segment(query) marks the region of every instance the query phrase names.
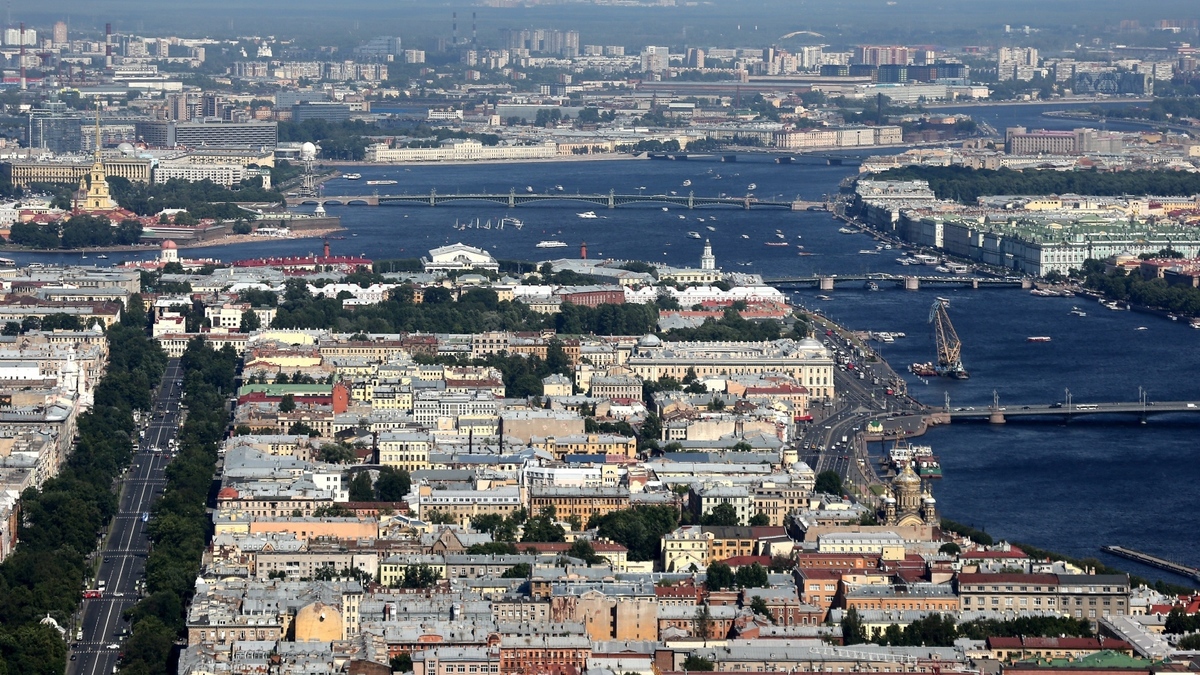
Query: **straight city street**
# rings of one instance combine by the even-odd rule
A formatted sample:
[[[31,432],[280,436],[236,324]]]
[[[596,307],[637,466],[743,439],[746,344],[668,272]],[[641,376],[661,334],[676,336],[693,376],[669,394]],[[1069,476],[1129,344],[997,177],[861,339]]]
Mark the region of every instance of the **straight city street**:
[[[155,392],[152,410],[144,414],[142,420],[144,433],[131,464],[122,478],[118,512],[98,554],[100,560],[96,580],[89,590],[100,590],[101,598],[84,598],[76,620],[67,671],[69,675],[94,675],[115,672],[128,632],[128,625],[121,614],[136,603],[140,595],[148,550],[148,517],[152,504],[166,484],[165,469],[173,454],[171,445],[176,437],[181,421],[182,368],[178,359],[171,359]]]

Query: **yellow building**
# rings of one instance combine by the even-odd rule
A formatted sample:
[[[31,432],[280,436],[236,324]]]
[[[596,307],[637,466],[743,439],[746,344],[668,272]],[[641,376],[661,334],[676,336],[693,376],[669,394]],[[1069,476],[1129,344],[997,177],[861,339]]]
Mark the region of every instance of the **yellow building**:
[[[429,468],[429,456],[432,440],[428,433],[418,432],[409,433],[385,433],[379,435],[378,442],[380,464],[412,472]]]

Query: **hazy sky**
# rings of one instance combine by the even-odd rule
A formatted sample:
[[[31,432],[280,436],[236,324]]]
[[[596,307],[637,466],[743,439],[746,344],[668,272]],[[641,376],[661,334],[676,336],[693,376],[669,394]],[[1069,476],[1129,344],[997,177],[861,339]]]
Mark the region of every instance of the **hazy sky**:
[[[503,9],[474,6],[467,2],[408,0],[321,0],[206,0],[189,4],[174,0],[49,0],[8,4],[10,20],[45,26],[61,18],[69,21],[73,29],[102,31],[105,22],[112,22],[116,31],[221,36],[258,33],[297,36],[309,41],[346,44],[369,35],[397,34],[416,43],[450,33],[450,12],[459,11],[459,36],[470,33],[470,12],[478,12],[479,34],[485,42],[502,27],[532,26],[579,30],[584,43],[647,44],[710,44],[769,43],[779,35],[796,30],[817,30],[835,41],[883,41],[970,44],[997,36],[1002,25],[1030,25],[1046,35],[1067,36],[1092,32],[1125,19],[1136,19],[1146,24],[1158,19],[1200,19],[1200,0],[1155,0],[1132,3],[1127,0],[792,0],[713,0],[694,7],[600,7],[579,3]]]

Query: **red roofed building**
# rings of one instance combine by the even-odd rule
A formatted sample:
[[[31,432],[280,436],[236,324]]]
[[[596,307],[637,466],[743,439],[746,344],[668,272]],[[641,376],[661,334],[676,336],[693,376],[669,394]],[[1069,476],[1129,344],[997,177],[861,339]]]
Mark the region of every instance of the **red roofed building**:
[[[1133,648],[1131,644],[1122,640],[1102,637],[1096,638],[1060,637],[1025,637],[989,637],[986,641],[993,658],[1002,661],[1011,661],[1031,659],[1046,659],[1079,658],[1101,651],[1114,651],[1133,656]]]
[[[256,268],[260,267],[281,269],[286,272],[307,272],[330,267],[343,271],[350,272],[361,267],[370,268],[373,264],[371,260],[364,257],[344,256],[293,256],[240,260],[233,263],[234,267],[251,268]]]

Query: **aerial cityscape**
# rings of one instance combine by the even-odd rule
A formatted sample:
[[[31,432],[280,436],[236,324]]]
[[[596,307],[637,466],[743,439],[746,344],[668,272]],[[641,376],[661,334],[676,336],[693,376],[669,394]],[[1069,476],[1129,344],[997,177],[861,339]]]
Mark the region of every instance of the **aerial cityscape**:
[[[1176,1],[949,4],[931,1],[517,0],[166,5],[145,0],[52,0],[6,6],[0,53],[0,675],[621,675],[883,673],[982,675],[1141,675],[1200,671],[1200,552],[1192,519],[1200,503],[1195,437],[1200,407],[1200,4]]]

